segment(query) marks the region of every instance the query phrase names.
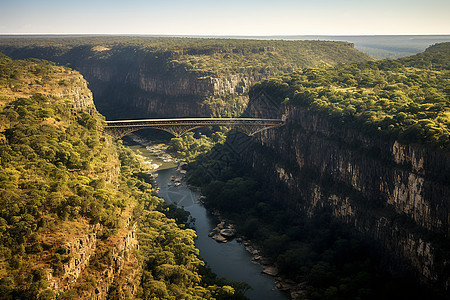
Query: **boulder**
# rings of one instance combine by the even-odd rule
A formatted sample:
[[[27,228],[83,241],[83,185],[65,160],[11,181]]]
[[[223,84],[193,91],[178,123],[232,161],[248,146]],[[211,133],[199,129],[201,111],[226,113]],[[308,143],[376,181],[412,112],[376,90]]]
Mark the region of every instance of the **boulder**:
[[[278,274],[278,268],[274,266],[266,266],[268,267],[264,267],[263,271],[261,272],[270,276],[277,276]]]
[[[261,257],[260,259],[260,263],[263,265],[270,265],[274,263],[275,262],[271,259],[266,257]]]
[[[222,229],[226,228],[225,227],[225,221],[221,221],[217,226],[217,228]]]
[[[252,261],[259,262],[262,258],[263,257],[259,255],[255,255],[257,256],[252,257]]]
[[[212,238],[218,242],[225,243],[228,241],[226,238],[219,234],[215,234],[217,235],[213,235]]]
[[[179,162],[178,169],[177,167],[178,171],[184,170],[187,170],[188,166],[188,163],[186,162]]]
[[[230,239],[234,237],[236,233],[233,229],[221,229],[220,231],[220,235],[224,236],[225,238]]]

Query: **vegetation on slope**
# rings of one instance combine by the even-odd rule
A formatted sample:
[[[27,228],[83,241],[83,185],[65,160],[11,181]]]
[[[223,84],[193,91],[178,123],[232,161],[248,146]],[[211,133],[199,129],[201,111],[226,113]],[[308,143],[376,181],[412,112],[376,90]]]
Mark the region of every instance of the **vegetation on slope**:
[[[17,51],[18,55],[33,57],[32,55],[51,56],[57,61],[74,61],[82,59],[95,59],[108,60],[115,56],[119,56],[126,60],[126,55],[143,53],[159,55],[159,59],[167,59],[167,68],[174,68],[181,67],[186,70],[195,72],[203,75],[216,76],[228,75],[237,73],[250,74],[262,74],[269,75],[292,71],[298,68],[356,62],[368,60],[369,56],[353,48],[352,44],[344,42],[318,41],[293,41],[226,39],[177,38],[171,37],[93,37],[61,38],[6,38],[0,39],[0,48],[8,53]]]
[[[429,145],[450,152],[450,43],[435,45],[424,52],[410,57],[394,60],[385,60],[298,71],[288,75],[265,80],[254,85],[250,93],[255,95],[263,91],[281,102],[303,107],[313,111],[322,113],[335,120],[337,124],[345,124],[361,128],[368,133],[378,133],[397,138],[406,143],[420,143]]]
[[[190,162],[195,160],[199,155],[208,153],[217,143],[223,143],[226,138],[226,133],[222,131],[217,131],[211,134],[205,134],[199,133],[189,132],[180,137],[172,138],[169,143],[167,151],[176,158],[184,160]]]
[[[44,276],[39,276],[39,282],[35,282],[34,272],[44,272],[45,267],[54,269],[55,273],[61,271],[58,264],[53,262],[56,248],[64,241],[64,233],[60,231],[65,222],[79,220],[80,228],[85,220],[102,224],[111,230],[119,225],[121,211],[129,202],[126,196],[119,192],[112,183],[106,181],[108,171],[113,171],[115,154],[114,149],[102,142],[95,127],[103,121],[94,110],[91,114],[82,111],[72,114],[74,104],[70,90],[79,88],[78,83],[81,77],[78,73],[44,61],[14,61],[2,55],[0,61],[2,140],[0,147],[1,166],[0,175],[1,210],[0,214],[1,230],[1,279],[4,296],[9,295],[13,298],[30,298],[47,285]],[[48,239],[48,232],[60,232],[60,238]],[[69,231],[67,235],[75,235],[77,231]],[[84,89],[86,85],[79,85]]]
[[[112,265],[111,253],[117,231],[124,227],[125,218],[132,216],[139,226],[138,237],[141,247],[138,253],[142,268],[141,284],[136,296],[145,299],[214,299],[240,299],[241,295],[225,282],[216,282],[198,257],[198,251],[194,246],[195,233],[165,216],[158,208],[163,201],[154,196],[152,187],[146,180],[138,159],[131,152],[120,145],[114,145],[111,140],[96,129],[102,127],[103,117],[96,112],[94,108],[74,110],[74,97],[80,94],[91,95],[79,73],[44,61],[14,61],[5,56],[0,55],[0,116],[1,120],[0,169],[0,299],[72,299],[85,296],[87,289],[95,290],[97,277]],[[90,233],[88,224],[101,224],[97,240],[97,249],[87,268],[89,272],[83,274],[68,292],[58,295],[49,287],[48,274],[52,274],[53,278],[64,275],[63,265],[72,259],[63,247],[66,242],[78,236]]]

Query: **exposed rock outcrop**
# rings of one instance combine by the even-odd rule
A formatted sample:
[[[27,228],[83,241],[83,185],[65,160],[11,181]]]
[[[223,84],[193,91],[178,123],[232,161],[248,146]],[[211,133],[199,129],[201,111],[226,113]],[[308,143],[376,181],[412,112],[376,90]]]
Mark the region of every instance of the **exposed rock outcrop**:
[[[65,97],[69,99],[73,102],[73,109],[78,110],[96,110],[93,99],[93,96],[91,92],[88,88],[86,81],[81,74],[75,78],[72,79],[72,84],[65,90],[61,93],[56,95],[57,96],[63,98]]]
[[[101,225],[90,226],[89,233],[81,236],[75,237],[60,247],[63,251],[65,258],[62,265],[62,275],[58,274],[52,269],[47,269],[49,286],[56,294],[60,294],[83,285],[82,293],[85,298],[98,300],[105,299],[113,293],[123,298],[126,293],[133,295],[136,291],[136,286],[138,282],[139,263],[132,252],[139,247],[136,232],[136,224],[131,224],[129,219],[127,225],[118,234],[111,237],[106,240],[100,239],[97,236],[102,233],[104,229]],[[92,277],[95,281],[95,286],[90,283],[86,284]],[[105,265],[98,264],[98,260],[102,260]]]
[[[209,234],[210,237],[218,242],[226,243],[234,238],[236,234],[236,230],[235,230],[233,225],[231,224],[226,223],[225,221],[221,221]]]
[[[139,269],[139,265],[137,259],[133,254],[133,250],[139,247],[136,232],[136,223],[123,233],[114,238],[115,247],[110,247],[109,249],[111,256],[108,261],[109,262],[107,267],[101,271],[101,275],[96,277],[96,288],[87,291],[88,298],[97,300],[108,299],[108,296],[113,294],[121,299],[125,298],[125,294],[133,295],[136,291],[138,282],[137,277]]]
[[[249,161],[257,172],[264,174],[268,184],[278,196],[282,204],[306,215],[311,216],[324,210],[328,211],[338,220],[351,225],[365,237],[374,240],[394,271],[404,270],[410,268],[416,272],[422,281],[448,289],[450,284],[447,271],[449,266],[449,250],[445,246],[449,238],[449,208],[450,190],[449,183],[450,157],[446,154],[416,145],[404,145],[394,140],[366,135],[359,130],[336,125],[325,117],[300,108],[289,106],[281,108],[281,112],[287,115],[287,125],[278,129],[265,131],[259,134],[250,150],[242,153],[245,160]],[[253,113],[258,115],[257,107]]]
[[[100,226],[94,226],[89,230],[90,233],[74,238],[61,247],[68,258],[67,262],[63,264],[63,276],[54,275],[54,271],[52,269],[48,269],[48,280],[50,283],[50,288],[56,292],[63,292],[68,290],[73,287],[83,270],[88,266],[91,256],[95,255],[97,244],[97,233],[100,229]]]
[[[370,57],[354,49],[353,44],[342,42],[320,41],[252,41],[246,42],[226,40],[212,40],[208,39],[187,41],[183,39],[169,38],[165,41],[161,39],[143,38],[137,44],[133,38],[130,44],[126,43],[127,38],[110,38],[79,40],[78,45],[73,45],[73,40],[60,39],[54,44],[37,40],[24,40],[20,43],[3,40],[0,46],[0,51],[14,58],[41,58],[64,64],[69,64],[87,79],[94,94],[98,110],[108,118],[175,117],[205,116],[234,113],[241,113],[248,101],[247,93],[251,84],[262,79],[300,68],[349,62],[365,61]],[[224,106],[228,107],[223,111]]]

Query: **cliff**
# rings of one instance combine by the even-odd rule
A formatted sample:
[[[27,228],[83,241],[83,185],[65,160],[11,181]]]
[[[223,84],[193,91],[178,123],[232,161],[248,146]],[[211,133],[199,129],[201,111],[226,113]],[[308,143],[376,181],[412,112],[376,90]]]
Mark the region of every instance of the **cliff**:
[[[79,298],[100,300],[115,297],[123,298],[136,294],[139,285],[140,269],[140,264],[135,254],[139,246],[137,235],[137,225],[130,216],[124,227],[120,229],[118,233],[111,236],[106,239],[102,238],[108,231],[100,224],[83,226],[77,225],[79,232],[65,232],[66,239],[58,242],[56,253],[60,253],[62,258],[60,269],[52,267],[46,269],[49,288],[57,295],[67,295],[76,294]],[[54,236],[54,232],[44,233],[44,239],[48,239]],[[87,231],[81,236],[80,231]]]
[[[326,115],[304,108],[287,105],[281,107],[278,115],[285,114],[288,120],[286,125],[278,129],[265,131],[257,135],[248,151],[242,153],[244,161],[249,161],[254,169],[266,179],[266,184],[272,189],[280,204],[296,211],[301,215],[310,216],[327,211],[337,220],[345,224],[349,224],[365,238],[372,240],[393,272],[413,270],[423,282],[445,289],[449,288],[448,270],[449,266],[449,206],[450,186],[443,175],[447,174],[450,158],[448,154],[416,144],[405,145],[394,139],[388,139],[381,135],[373,136],[362,133],[358,128],[338,125]],[[268,113],[257,109],[259,105],[252,105],[249,113],[256,116]],[[271,100],[264,99],[267,95],[261,94],[258,99],[264,104]]]
[[[3,292],[2,299],[24,299],[39,298],[52,299],[57,295],[75,296],[93,299],[106,299],[114,293],[120,296],[135,294],[138,283],[139,264],[133,252],[137,247],[136,220],[131,216],[136,203],[128,201],[128,207],[123,209],[113,201],[126,201],[114,194],[121,177],[119,155],[110,138],[95,130],[101,127],[102,119],[96,110],[91,93],[82,75],[75,71],[44,61],[15,61],[0,55],[0,71],[3,76],[0,91],[0,106],[2,121],[0,132],[4,139],[0,147],[1,159],[0,163],[2,206],[0,217],[2,224],[0,266],[0,285]]]
[[[1,39],[0,51],[14,58],[42,58],[65,64],[69,64],[86,78],[95,96],[96,105],[100,112],[110,119],[120,119],[144,117],[178,117],[224,115],[238,115],[243,112],[248,100],[247,93],[251,84],[261,79],[301,68],[369,60],[367,55],[354,49],[352,44],[340,42],[228,40],[204,39],[100,37],[94,38],[64,39]]]

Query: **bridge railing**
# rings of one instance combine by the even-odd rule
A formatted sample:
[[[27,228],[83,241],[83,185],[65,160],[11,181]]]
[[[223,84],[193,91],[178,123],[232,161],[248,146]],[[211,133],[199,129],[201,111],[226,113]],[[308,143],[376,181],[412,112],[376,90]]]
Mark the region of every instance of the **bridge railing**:
[[[118,138],[120,138],[131,132],[146,128],[152,128],[166,131],[178,137],[191,130],[202,127],[218,125],[219,126],[226,126],[234,128],[250,136],[267,129],[277,127],[284,125],[286,119],[273,119],[251,118],[174,118],[172,119],[151,119],[129,120],[122,120],[106,121],[106,125],[105,130]]]

